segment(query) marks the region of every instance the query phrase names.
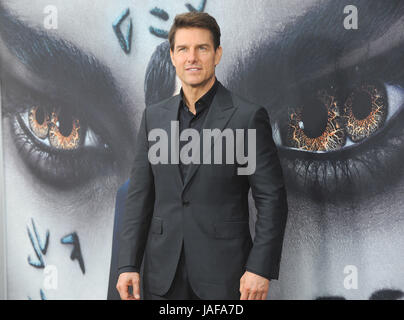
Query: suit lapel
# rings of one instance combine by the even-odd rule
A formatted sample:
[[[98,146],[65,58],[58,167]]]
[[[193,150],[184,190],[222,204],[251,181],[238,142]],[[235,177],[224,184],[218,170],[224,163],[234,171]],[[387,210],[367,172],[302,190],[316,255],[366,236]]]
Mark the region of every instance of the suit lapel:
[[[216,93],[202,127],[200,133],[202,135],[204,129],[214,129],[216,128],[222,131],[230,119],[232,115],[236,109],[233,104],[230,92],[224,87],[220,83]],[[184,181],[183,192],[199,168],[200,164],[192,162]],[[209,152],[209,155],[201,154],[200,162],[203,162],[203,158],[210,156]],[[213,148],[214,144],[212,144],[210,149],[210,153]]]
[[[171,132],[171,125],[172,121],[178,121],[178,113],[179,109],[180,101],[181,100],[180,95],[175,95],[170,101],[166,106],[165,104],[165,110],[160,115],[160,122],[162,125],[162,127],[168,135],[168,152],[170,163],[172,162],[171,154],[173,150],[171,149],[175,148],[179,150],[179,132]],[[172,164],[170,167],[172,171],[173,176],[175,176],[175,180],[178,184],[181,189],[183,188],[183,183],[180,170],[179,164]],[[179,155],[179,151],[176,153]],[[172,142],[173,140],[173,146]]]

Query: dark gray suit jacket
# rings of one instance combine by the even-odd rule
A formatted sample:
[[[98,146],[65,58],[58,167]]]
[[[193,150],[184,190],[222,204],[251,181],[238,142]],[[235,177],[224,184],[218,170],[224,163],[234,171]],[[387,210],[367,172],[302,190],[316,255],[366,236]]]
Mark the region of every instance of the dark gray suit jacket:
[[[139,270],[144,256],[144,284],[153,294],[162,295],[168,291],[174,277],[182,246],[184,244],[186,265],[192,287],[201,299],[239,299],[239,281],[246,269],[269,279],[278,279],[281,253],[288,208],[282,172],[266,109],[246,101],[220,85],[208,112],[203,128],[210,129],[256,129],[256,172],[251,175],[237,175],[237,168],[241,164],[192,164],[183,184],[178,164],[151,164],[148,159],[148,150],[156,141],[148,141],[148,133],[155,128],[165,129],[171,142],[171,121],[177,121],[180,96],[177,95],[146,108],[143,114],[136,144],[136,153],[130,180],[121,234],[118,268],[135,267]],[[250,186],[257,210],[254,242],[250,237],[248,195]],[[245,134],[245,149],[247,150],[247,134]],[[225,156],[225,142],[221,148]]]

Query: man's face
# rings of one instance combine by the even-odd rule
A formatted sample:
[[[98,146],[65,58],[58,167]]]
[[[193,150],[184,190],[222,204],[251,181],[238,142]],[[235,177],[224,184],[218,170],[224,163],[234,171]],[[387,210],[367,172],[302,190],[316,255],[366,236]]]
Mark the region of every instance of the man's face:
[[[223,49],[220,47],[215,50],[211,32],[207,29],[195,28],[181,28],[176,31],[175,38],[174,51],[170,51],[171,59],[176,71],[177,75],[184,85],[195,87],[204,86],[215,74],[215,66],[219,63]]]

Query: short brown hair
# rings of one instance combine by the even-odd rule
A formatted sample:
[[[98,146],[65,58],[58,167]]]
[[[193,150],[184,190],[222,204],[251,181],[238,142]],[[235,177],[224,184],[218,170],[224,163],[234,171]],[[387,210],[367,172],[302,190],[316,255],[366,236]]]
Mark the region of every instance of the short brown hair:
[[[221,35],[220,28],[215,19],[207,13],[203,12],[190,12],[181,14],[175,16],[174,22],[169,32],[168,38],[170,44],[170,48],[173,52],[175,41],[175,34],[178,29],[183,28],[200,28],[209,30],[211,32],[213,40],[215,51],[220,45],[220,37]]]

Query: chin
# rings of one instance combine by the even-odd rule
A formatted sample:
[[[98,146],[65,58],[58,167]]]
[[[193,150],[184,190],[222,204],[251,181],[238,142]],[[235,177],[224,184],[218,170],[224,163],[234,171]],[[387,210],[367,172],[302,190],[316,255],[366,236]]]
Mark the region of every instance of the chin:
[[[201,85],[205,82],[201,81],[185,81],[185,84],[192,87],[196,87]]]
[[[197,87],[205,85],[204,84],[204,82],[191,82],[189,85],[193,87]]]
[[[194,79],[190,80],[186,82],[189,86],[196,87],[205,85],[208,80],[209,79]]]

